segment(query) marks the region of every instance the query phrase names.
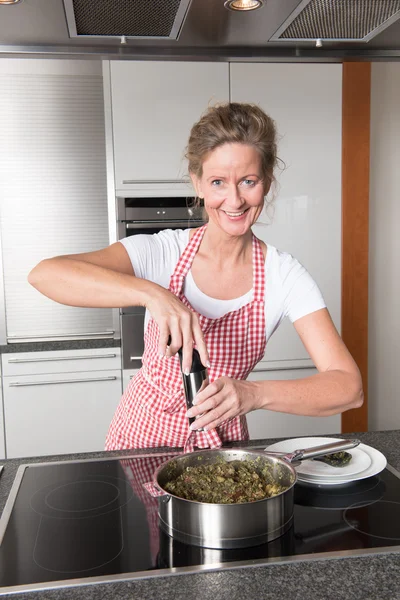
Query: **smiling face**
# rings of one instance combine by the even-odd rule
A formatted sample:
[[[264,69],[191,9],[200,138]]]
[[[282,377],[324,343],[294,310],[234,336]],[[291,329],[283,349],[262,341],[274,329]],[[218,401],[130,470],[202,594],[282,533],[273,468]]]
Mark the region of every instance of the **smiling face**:
[[[202,176],[198,177],[192,174],[192,180],[198,196],[204,199],[204,205],[210,221],[225,233],[232,236],[241,236],[248,232],[261,213],[264,203],[264,197],[270,185],[262,180],[261,158],[259,153],[253,146],[237,143],[228,143],[220,146],[208,154],[202,164]]]

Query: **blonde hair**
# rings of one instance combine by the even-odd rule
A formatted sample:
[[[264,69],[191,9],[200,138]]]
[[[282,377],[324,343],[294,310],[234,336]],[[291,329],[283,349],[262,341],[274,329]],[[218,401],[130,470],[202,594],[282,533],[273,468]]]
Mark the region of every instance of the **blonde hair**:
[[[207,155],[221,145],[228,143],[239,143],[251,145],[258,151],[261,157],[262,178],[268,186],[275,182],[274,170],[279,160],[277,156],[277,133],[274,121],[256,104],[231,102],[231,103],[218,104],[208,108],[198,121],[192,126],[185,155],[188,161],[189,172],[200,178],[202,174],[203,163]]]

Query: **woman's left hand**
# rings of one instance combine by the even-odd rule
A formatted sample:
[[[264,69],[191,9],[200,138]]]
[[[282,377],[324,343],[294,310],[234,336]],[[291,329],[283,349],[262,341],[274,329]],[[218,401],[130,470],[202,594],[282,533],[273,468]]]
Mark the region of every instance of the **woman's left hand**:
[[[237,380],[225,376],[216,380],[210,384],[202,391],[198,393],[194,400],[194,405],[187,413],[188,418],[203,415],[190,425],[192,430],[202,428],[207,431],[220,425],[224,422],[237,416],[243,415],[257,408],[257,398],[255,392],[255,387],[252,382]]]

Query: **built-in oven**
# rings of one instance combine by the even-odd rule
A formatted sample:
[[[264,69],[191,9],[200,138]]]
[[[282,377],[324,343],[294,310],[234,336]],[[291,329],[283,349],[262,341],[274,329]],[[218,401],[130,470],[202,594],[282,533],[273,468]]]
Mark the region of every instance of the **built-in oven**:
[[[118,239],[137,234],[154,234],[166,229],[183,229],[197,227],[204,224],[204,215],[202,206],[194,206],[194,198],[180,197],[124,198],[118,197],[117,202],[117,231]],[[145,309],[140,307],[128,307],[120,310],[122,356],[124,373],[141,367],[141,362],[144,346],[144,329]]]

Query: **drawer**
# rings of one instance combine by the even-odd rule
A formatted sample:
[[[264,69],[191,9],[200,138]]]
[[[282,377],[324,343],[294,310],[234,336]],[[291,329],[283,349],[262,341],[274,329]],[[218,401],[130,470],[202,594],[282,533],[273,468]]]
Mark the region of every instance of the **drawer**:
[[[122,394],[121,369],[98,372],[80,372],[7,377],[3,379],[5,432],[7,452],[7,458],[67,454],[98,451],[103,450],[108,429]]]
[[[47,351],[3,354],[1,358],[3,377],[23,375],[32,375],[75,372],[85,371],[99,371],[121,369],[121,352],[120,348],[96,348],[98,349]]]

